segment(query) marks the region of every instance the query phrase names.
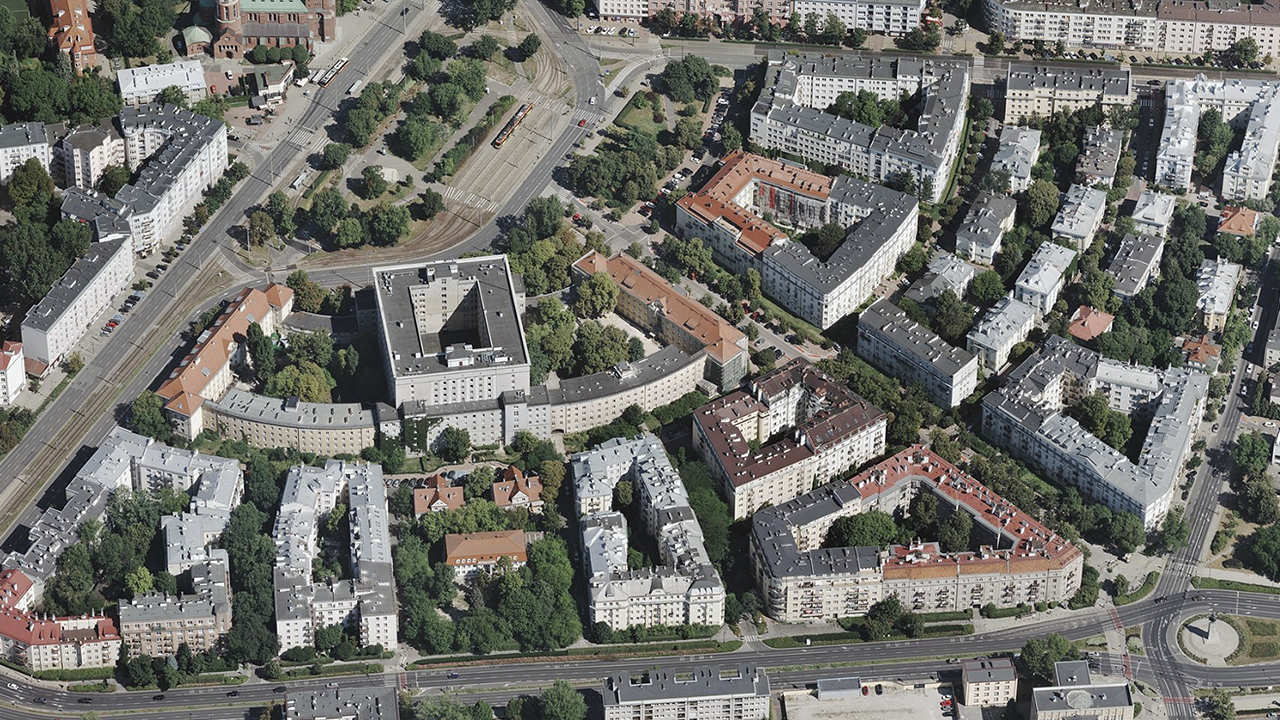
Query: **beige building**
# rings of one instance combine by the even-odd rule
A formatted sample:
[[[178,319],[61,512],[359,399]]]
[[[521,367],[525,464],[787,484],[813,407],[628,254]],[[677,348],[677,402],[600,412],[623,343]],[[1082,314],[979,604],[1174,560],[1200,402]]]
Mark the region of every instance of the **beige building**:
[[[363,449],[376,444],[378,428],[376,410],[357,403],[308,403],[294,398],[282,399],[262,395],[231,387],[221,399],[204,403],[203,408],[208,427],[217,428],[224,437],[243,438],[251,445],[257,447],[293,447],[301,452],[329,456],[340,454],[359,454]],[[385,413],[394,418],[394,411],[387,406]]]
[[[929,329],[913,321],[898,307],[886,299],[880,299],[863,311],[859,317],[857,331],[857,354],[884,372],[907,381],[921,383],[930,400],[944,408],[956,407],[977,389],[979,359],[963,348],[951,346]]]
[[[1101,720],[1134,720],[1134,702],[1128,682],[1114,683],[1094,683],[1086,661],[1062,661],[1055,664],[1055,685],[1048,687],[1034,688],[1033,693],[1030,720],[1074,720],[1084,716]]]
[[[1100,105],[1105,108],[1117,105],[1128,107],[1134,100],[1129,69],[1082,67],[1078,68],[1046,67],[1021,63],[1010,63],[1006,80],[1005,123],[1015,123],[1024,118],[1045,117],[1059,111],[1070,111]]]
[[[168,657],[176,654],[180,645],[187,644],[193,652],[221,651],[225,637],[232,627],[232,613],[224,552],[221,562],[198,565],[191,570],[196,594],[174,597],[158,592],[151,592],[120,603],[119,610],[121,636],[132,654],[143,654],[155,657]]]
[[[471,579],[482,573],[492,572],[504,558],[510,560],[512,568],[519,568],[527,562],[528,540],[523,530],[510,530],[461,534],[447,534],[444,538],[445,563],[453,567],[456,580],[460,582]]]
[[[802,359],[797,359],[752,381],[746,390],[731,393],[697,409],[693,416],[693,433],[697,449],[729,499],[735,519],[744,518],[763,506],[783,503],[851,468],[856,468],[884,451],[888,416]]]
[[[767,720],[770,716],[771,695],[767,674],[763,668],[742,665],[738,666],[714,666],[654,668],[635,675],[624,673],[606,678],[602,690],[605,720],[651,720],[685,718],[692,720]]]
[[[94,614],[75,617],[51,617],[30,611],[35,602],[32,579],[20,570],[7,569],[0,573],[0,657],[27,667],[34,672],[87,668],[110,667],[116,663],[120,646],[120,636],[113,621],[104,615]]]
[[[963,696],[965,705],[972,707],[1005,707],[1017,697],[1017,671],[1012,661],[1008,658],[987,658],[963,661],[962,666]]]

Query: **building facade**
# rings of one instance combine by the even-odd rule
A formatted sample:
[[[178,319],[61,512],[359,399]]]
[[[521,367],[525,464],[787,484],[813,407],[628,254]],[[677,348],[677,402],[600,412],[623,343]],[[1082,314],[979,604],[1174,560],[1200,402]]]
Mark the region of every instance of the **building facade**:
[[[977,357],[980,364],[987,373],[996,373],[1003,369],[1016,345],[1026,340],[1036,325],[1038,315],[1037,310],[1007,295],[988,310],[967,336],[967,349]]]
[[[112,667],[119,655],[120,637],[113,620],[100,613],[71,617],[53,617],[30,610],[36,602],[33,580],[18,569],[6,569],[0,573],[0,657],[28,668],[33,672]]]
[[[89,4],[86,0],[49,0],[49,10],[51,19],[47,33],[49,44],[58,54],[67,58],[71,66],[77,74],[82,74],[88,69],[102,65],[105,59],[97,52]]]
[[[1061,291],[1069,277],[1069,273],[1076,256],[1076,251],[1053,243],[1044,243],[1033,254],[1016,281],[1014,295],[1016,299],[1033,307],[1043,316],[1051,312]]]
[[[25,365],[25,355],[22,344],[18,342],[5,340],[0,345],[0,406],[10,405],[14,403],[23,389],[27,388]]]
[[[216,58],[239,59],[259,44],[274,47],[302,46],[314,51],[317,43],[332,41],[336,32],[336,4],[334,0],[201,0],[199,4],[199,19],[212,40],[208,46],[209,52]]]
[[[0,126],[0,183],[8,183],[14,171],[30,159],[35,159],[45,169],[51,168],[53,153],[53,140],[49,137],[56,132],[54,127],[37,122],[27,122]]]
[[[961,669],[964,701],[968,707],[1005,707],[1017,697],[1017,670],[1010,658],[987,658],[963,661]]]
[[[175,87],[181,91],[189,104],[193,104],[206,96],[207,92],[203,68],[200,62],[195,60],[180,60],[171,63],[119,69],[116,76],[122,99],[126,106],[135,106],[153,103],[159,100],[160,95],[166,88]]]
[[[1007,124],[1031,117],[1046,117],[1060,111],[1072,111],[1097,105],[1107,108],[1117,106],[1129,107],[1134,99],[1129,70],[1110,68],[1074,68],[1048,67],[1011,62],[1006,76],[1004,117]]]
[[[118,296],[133,281],[134,257],[127,242],[120,240],[92,243],[86,254],[76,261],[39,303],[29,310],[22,324],[22,339],[26,357],[47,368],[70,356],[83,334],[99,321],[101,313],[113,304]]]
[[[1016,216],[1017,202],[1008,196],[980,192],[971,204],[962,224],[955,234],[957,255],[988,265],[994,264],[995,256],[1001,251],[1003,235],[1013,228]]]
[[[656,667],[637,675],[627,673],[606,677],[602,690],[605,720],[650,720],[656,718],[686,718],[702,720],[766,720],[770,715],[771,694],[767,675],[764,668],[742,665],[729,667],[703,666],[676,669]]]
[[[886,373],[913,382],[920,382],[931,401],[945,408],[955,407],[977,389],[979,360],[967,350],[951,346],[930,330],[909,319],[905,312],[887,300],[882,299],[871,305],[859,317],[857,333],[857,354]]]

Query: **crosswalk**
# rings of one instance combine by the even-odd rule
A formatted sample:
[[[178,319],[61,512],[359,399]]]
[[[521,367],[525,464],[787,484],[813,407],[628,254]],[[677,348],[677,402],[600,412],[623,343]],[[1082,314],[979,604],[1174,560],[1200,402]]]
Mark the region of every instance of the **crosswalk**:
[[[572,119],[575,124],[579,121],[585,119],[589,125],[595,125],[600,123],[603,119],[603,115],[594,111],[583,109],[576,109],[573,114]]]
[[[496,212],[499,204],[489,199],[481,197],[471,192],[450,186],[445,186],[442,194],[446,199],[488,212]]]
[[[302,127],[297,127],[286,136],[284,142],[293,146],[301,150],[318,150],[328,141],[325,135],[321,130]]]

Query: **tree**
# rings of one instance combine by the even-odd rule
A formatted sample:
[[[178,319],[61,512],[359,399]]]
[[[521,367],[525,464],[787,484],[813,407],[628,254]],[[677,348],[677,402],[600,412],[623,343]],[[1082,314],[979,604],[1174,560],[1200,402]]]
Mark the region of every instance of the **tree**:
[[[345,143],[337,143],[331,142],[326,144],[322,152],[322,166],[324,169],[335,170],[340,168],[346,163],[350,156],[351,146]]]
[[[298,363],[287,365],[269,378],[265,384],[264,393],[270,397],[285,398],[296,396],[303,402],[330,402],[335,380],[321,367],[309,361],[304,361]]]
[[[366,227],[369,240],[372,244],[380,246],[390,246],[394,245],[409,232],[410,215],[408,209],[402,206],[392,205],[383,202],[368,211]]]
[[[362,196],[366,199],[374,199],[385,194],[388,188],[388,183],[384,176],[383,169],[380,165],[371,165],[365,167],[362,173]]]
[[[972,519],[968,513],[957,509],[952,514],[939,524],[938,539],[941,549],[945,552],[962,552],[968,550],[973,524]]]
[[[281,235],[287,237],[291,237],[296,229],[295,208],[281,191],[275,191],[268,196],[265,210],[274,223],[274,230]]]
[[[151,573],[144,566],[139,566],[127,574],[125,580],[125,587],[131,594],[134,597],[148,593],[154,588],[154,579]]]
[[[1055,678],[1054,663],[1065,660],[1079,660],[1080,655],[1067,638],[1055,633],[1052,633],[1043,638],[1034,638],[1026,642],[1022,649],[1020,659],[1024,669],[1032,678],[1036,684],[1052,684]]]
[[[992,306],[1006,294],[1006,289],[998,273],[988,269],[977,275],[970,286],[969,291],[974,301],[980,305],[986,307]]]
[[[703,57],[695,55],[688,55],[684,59],[670,62],[664,69],[661,75],[664,91],[673,101],[687,103],[696,100],[706,101],[713,95],[719,85],[711,67]]]
[[[586,706],[584,698],[567,682],[563,680],[556,680],[550,688],[543,692],[540,698],[540,720],[585,720],[586,714]]]
[[[489,35],[481,35],[468,47],[468,53],[474,58],[480,60],[489,60],[501,47],[497,39]]]
[[[833,523],[824,542],[824,547],[834,548],[851,547],[868,547],[883,548],[895,541],[899,534],[899,530],[892,516],[880,510],[873,510],[862,513],[839,518]]]
[[[1249,475],[1259,474],[1264,472],[1270,462],[1271,453],[1270,444],[1267,437],[1256,430],[1238,437],[1231,453],[1232,458],[1237,468],[1242,474]]]
[[[188,102],[184,91],[179,86],[167,86],[161,92],[158,98],[159,102],[173,105],[186,109],[188,106]]]
[[[901,603],[896,596],[891,595],[872,605],[867,614],[864,626],[868,640],[876,640],[886,638],[902,616],[902,608]]]
[[[518,47],[518,51],[521,58],[526,61],[530,59],[540,48],[542,42],[540,37],[536,34],[530,34],[523,39]]]
[[[845,24],[839,20],[838,16],[833,12],[828,11],[824,21],[821,36],[821,42],[833,45],[840,45],[847,32],[847,28]]]
[[[164,400],[153,391],[145,391],[132,402],[128,423],[129,429],[136,433],[167,443],[172,438],[173,428],[163,413]]]
[[[694,118],[690,117],[686,117],[678,120],[675,125],[674,134],[677,143],[686,149],[695,149],[701,145],[701,138],[702,132],[700,122]]]
[[[736,126],[730,124],[724,126],[721,132],[721,142],[723,149],[726,153],[735,151],[741,148],[743,143],[743,139],[741,133]]]
[[[263,210],[256,210],[250,214],[249,223],[247,230],[247,238],[250,245],[256,247],[263,245],[276,236],[275,225],[270,215]]]
[[[491,490],[496,478],[496,473],[492,466],[483,465],[475,468],[467,475],[464,481],[464,495],[467,501],[482,497]]]
[[[431,188],[427,188],[419,195],[419,200],[418,207],[421,213],[428,219],[433,218],[444,210],[443,196],[438,192]]]
[[[84,360],[78,352],[73,352],[64,362],[66,372],[70,375],[76,375],[84,368],[85,364]]]
[[[442,431],[437,441],[438,451],[440,457],[451,463],[459,463],[465,461],[471,450],[471,439],[468,430],[448,426]]]
[[[1002,33],[998,32],[992,32],[989,36],[986,48],[986,54],[999,55],[1004,51],[1005,45],[1005,39]]]
[[[1167,553],[1171,553],[1185,546],[1189,540],[1191,531],[1190,527],[1185,517],[1185,509],[1181,507],[1175,507],[1169,511],[1162,523],[1157,537],[1157,541],[1162,550]]]
[[[311,362],[321,367],[327,367],[332,359],[334,352],[334,339],[328,330],[317,329],[313,331],[292,333],[288,337],[288,343],[287,356],[292,363]]]
[[[1273,580],[1280,580],[1280,525],[1274,524],[1259,527],[1244,545],[1243,560],[1254,570]]]
[[[1020,205],[1024,211],[1024,221],[1033,228],[1045,227],[1056,216],[1059,206],[1059,189],[1048,180],[1038,178],[1033,180],[1025,192],[1023,201]]]
[[[1242,66],[1251,64],[1257,60],[1259,53],[1259,49],[1257,41],[1251,37],[1247,37],[1233,43],[1228,49],[1225,54],[1233,64]]]
[[[1109,537],[1109,544],[1121,555],[1126,555],[1134,552],[1145,539],[1145,529],[1141,520],[1133,513],[1121,511],[1115,514],[1111,523],[1104,529]]]
[[[82,614],[101,605],[94,591],[94,566],[85,542],[77,542],[67,547],[57,559],[56,571],[46,587],[43,600],[45,609],[58,614]]]
[[[316,629],[314,642],[317,652],[321,654],[328,654],[344,640],[344,632],[341,624],[333,624],[335,625],[324,626]]]
[[[1206,720],[1235,720],[1236,712],[1231,694],[1226,690],[1219,688],[1215,688],[1208,691],[1206,695],[1201,699],[1201,707]]]
[[[1117,574],[1113,579],[1111,585],[1111,593],[1114,598],[1119,598],[1128,594],[1130,589],[1130,583],[1126,576],[1122,574]]]
[[[326,296],[325,290],[316,283],[310,280],[306,270],[295,270],[287,277],[286,284],[295,294],[294,309],[303,312],[318,313]]]
[[[53,197],[54,183],[48,172],[36,158],[28,158],[12,172],[6,189],[10,202],[18,208],[45,207]]]
[[[457,51],[456,43],[444,35],[428,30],[422,33],[419,39],[419,47],[420,51],[438,60],[446,60],[454,56]]]
[[[1248,476],[1241,484],[1237,496],[1237,504],[1244,519],[1249,522],[1261,524],[1269,524],[1280,521],[1280,502],[1269,478],[1264,474]]]
[[[616,305],[619,291],[617,285],[609,274],[604,272],[597,272],[578,285],[574,307],[576,312],[580,317],[591,318],[598,318],[612,311]]]
[[[935,300],[934,326],[939,336],[951,343],[957,343],[967,332],[974,316],[974,308],[957,297],[954,291],[949,288],[941,293]]]
[[[97,185],[97,190],[110,197],[114,198],[118,191],[126,185],[130,179],[130,174],[128,170],[122,166],[113,164],[105,168],[99,178]]]

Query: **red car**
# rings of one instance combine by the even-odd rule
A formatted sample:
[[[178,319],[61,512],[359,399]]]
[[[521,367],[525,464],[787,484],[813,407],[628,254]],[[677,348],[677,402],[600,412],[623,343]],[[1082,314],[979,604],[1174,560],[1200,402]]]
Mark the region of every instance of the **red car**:
[[[577,221],[581,219],[581,214],[576,212],[573,216],[573,221]]]
[[[579,127],[585,127],[586,121],[587,120],[583,119],[579,121],[578,126]]]
[[[862,694],[865,696],[869,695],[869,687],[864,685],[861,689],[862,690]]]

